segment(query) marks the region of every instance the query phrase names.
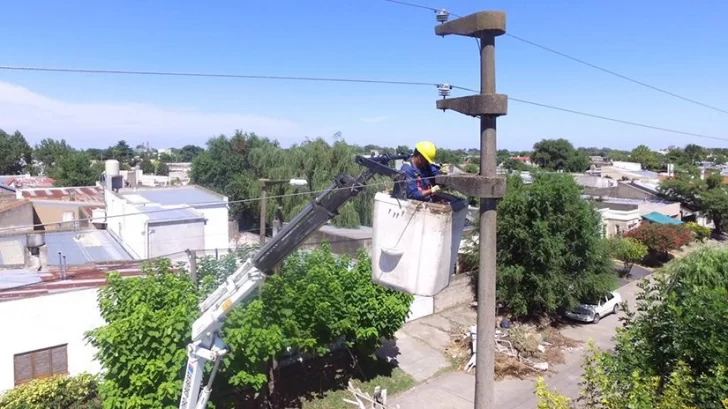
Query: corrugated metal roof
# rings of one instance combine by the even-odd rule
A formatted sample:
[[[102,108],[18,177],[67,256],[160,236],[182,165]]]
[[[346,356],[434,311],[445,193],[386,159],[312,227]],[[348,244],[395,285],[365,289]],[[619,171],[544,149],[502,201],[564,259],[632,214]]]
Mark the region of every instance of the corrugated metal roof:
[[[63,232],[45,232],[45,239],[47,250],[47,264],[53,266],[59,265],[58,252],[66,257],[66,262],[68,266],[83,265],[96,262],[127,261],[134,260],[113,237],[106,230],[85,230],[76,232],[71,231]],[[12,265],[23,264],[26,241],[26,235],[17,235],[6,237],[0,237],[0,263]]]
[[[25,286],[40,282],[42,279],[40,275],[34,269],[13,269],[9,270],[0,270],[0,289],[6,289],[21,286]]]
[[[677,225],[679,224],[683,224],[683,222],[679,220],[670,217],[658,212],[652,212],[641,217],[647,220],[654,223],[661,224],[673,224]]]
[[[126,192],[119,192],[124,196],[138,196],[150,202],[157,203],[164,206],[175,205],[185,205],[216,204],[223,201],[222,197],[213,193],[207,191],[193,186],[186,187],[164,188],[132,191]]]

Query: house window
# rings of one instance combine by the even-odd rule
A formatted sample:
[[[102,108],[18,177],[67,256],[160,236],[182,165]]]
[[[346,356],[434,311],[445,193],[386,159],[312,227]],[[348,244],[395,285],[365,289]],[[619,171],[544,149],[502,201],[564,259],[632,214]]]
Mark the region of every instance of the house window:
[[[67,344],[52,347],[14,355],[14,381],[16,386],[34,379],[45,378],[56,375],[68,375]]]

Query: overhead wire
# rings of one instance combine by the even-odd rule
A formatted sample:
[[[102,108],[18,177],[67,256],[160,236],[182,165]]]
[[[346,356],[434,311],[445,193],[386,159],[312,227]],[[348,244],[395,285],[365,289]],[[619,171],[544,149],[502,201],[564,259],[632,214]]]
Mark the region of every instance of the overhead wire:
[[[391,85],[424,86],[440,86],[440,83],[430,82],[384,80],[341,78],[282,76],[246,75],[238,74],[192,73],[157,71],[137,71],[102,69],[86,69],[16,66],[0,65],[0,70],[17,70],[72,73],[88,73],[142,75],[207,77],[224,78],[253,79],[280,80],[338,82],[361,83]],[[672,133],[709,139],[715,140],[728,141],[728,138],[677,130],[594,114],[574,110],[512,97],[508,100],[540,107],[623,124]],[[475,89],[454,85],[450,88],[479,93]]]
[[[723,109],[667,90],[663,88],[652,85],[648,83],[600,66],[579,58],[538,43],[507,32],[503,35],[551,53],[621,79],[669,96],[706,108],[719,112],[728,114],[728,110]],[[439,9],[414,3],[395,0],[382,0],[387,2],[399,4],[406,6],[431,10],[437,12]],[[450,12],[449,14],[458,18],[462,16]]]

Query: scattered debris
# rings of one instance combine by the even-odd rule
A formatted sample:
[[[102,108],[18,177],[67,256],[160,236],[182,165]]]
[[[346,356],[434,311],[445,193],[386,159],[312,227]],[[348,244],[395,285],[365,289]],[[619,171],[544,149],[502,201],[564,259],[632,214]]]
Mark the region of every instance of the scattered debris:
[[[372,396],[358,388],[354,388],[353,384],[349,380],[347,390],[354,395],[355,400],[343,399],[344,402],[354,405],[358,409],[386,409],[387,394],[387,390],[383,389],[379,386],[375,386],[374,395]],[[400,405],[397,405],[393,408],[399,409]]]
[[[495,336],[496,363],[495,367],[496,379],[513,378],[523,379],[549,370],[552,366],[564,363],[564,351],[578,348],[580,343],[562,335],[554,328],[520,324],[507,320],[507,325],[497,328]],[[462,367],[464,371],[471,372],[476,366],[477,326],[474,325],[468,328],[459,328],[456,333],[451,334],[452,341],[446,352],[450,358],[459,363],[467,361]]]

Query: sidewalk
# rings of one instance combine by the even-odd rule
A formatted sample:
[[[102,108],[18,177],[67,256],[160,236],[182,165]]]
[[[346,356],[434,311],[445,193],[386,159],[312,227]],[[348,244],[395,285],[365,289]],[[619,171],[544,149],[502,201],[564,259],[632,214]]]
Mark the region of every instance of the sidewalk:
[[[476,320],[476,312],[469,306],[462,306],[438,314],[408,323],[396,334],[399,354],[396,358],[402,370],[414,377],[421,384],[410,390],[392,398],[390,406],[400,405],[400,409],[418,409],[424,407],[434,409],[472,409],[475,387],[474,374],[462,372],[462,368],[454,368],[448,357],[442,353],[450,342],[450,331],[460,327],[473,325]],[[496,383],[496,407],[515,409],[531,409],[536,407],[537,401],[534,392],[534,379],[519,380],[511,379]],[[548,386],[570,397],[578,397],[583,349],[570,352],[565,352],[565,364],[552,368],[558,372],[546,379]],[[597,324],[576,324],[565,327],[561,331],[565,336],[582,341],[593,339],[599,348],[608,349],[613,347],[613,336],[619,324],[618,317],[610,315]],[[617,290],[633,309],[638,291],[637,281],[633,281]]]

